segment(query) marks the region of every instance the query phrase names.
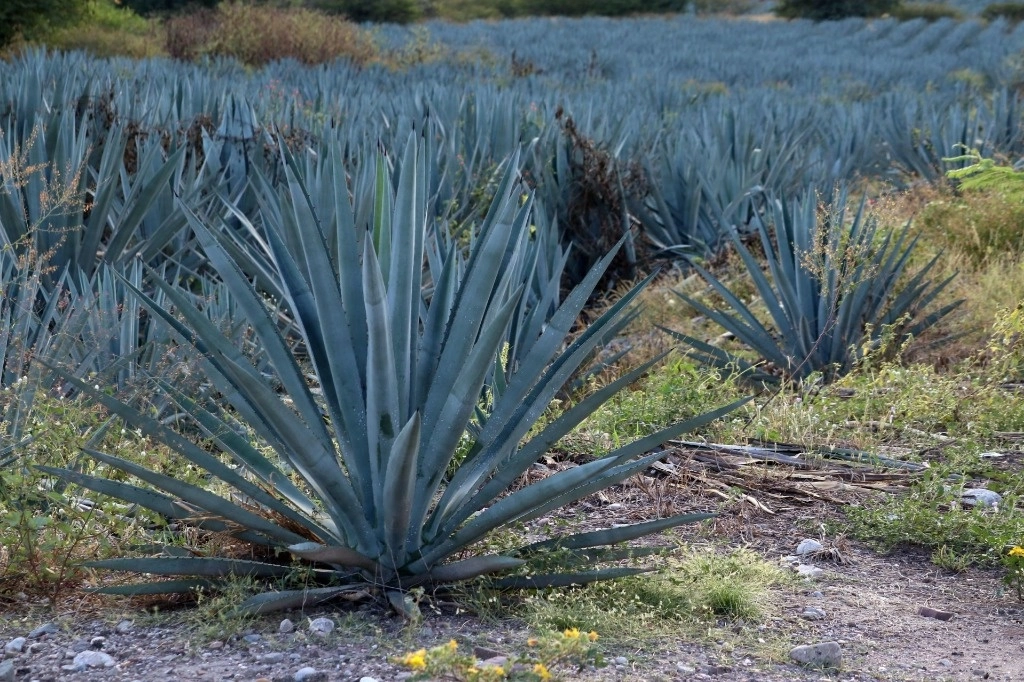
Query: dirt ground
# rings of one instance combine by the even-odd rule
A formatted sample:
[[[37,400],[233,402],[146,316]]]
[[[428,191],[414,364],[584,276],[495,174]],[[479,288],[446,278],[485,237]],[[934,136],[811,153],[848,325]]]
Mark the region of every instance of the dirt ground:
[[[913,680],[1024,680],[1024,611],[1014,595],[1002,590],[998,571],[970,570],[956,575],[930,564],[928,552],[907,550],[884,556],[853,540],[824,536],[824,546],[837,552],[812,561],[825,572],[819,578],[777,588],[766,620],[758,627],[785,647],[833,641],[842,647],[842,667],[837,671],[803,669],[782,656],[768,657],[751,647],[678,638],[644,648],[606,647],[607,668],[571,672],[567,680],[716,680],[734,682]],[[4,603],[0,617],[0,644],[25,636],[21,650],[7,654],[8,670],[0,662],[0,682],[40,680],[298,680],[405,680],[409,674],[388,660],[395,655],[456,639],[465,652],[480,646],[479,657],[520,653],[530,632],[516,619],[493,622],[457,613],[445,603],[416,629],[408,628],[377,604],[362,604],[275,615],[218,641],[199,640],[195,623],[174,612],[156,618],[123,601],[98,610],[93,601],[54,612],[28,601]],[[720,547],[747,547],[773,563],[793,553],[798,543],[826,520],[841,520],[843,501],[861,498],[866,491],[842,484],[821,496],[821,484],[802,497],[798,487],[773,499],[751,495],[726,509],[712,530],[686,526],[677,532],[679,541]],[[653,506],[675,512],[710,508],[720,496],[706,480],[702,488],[679,474],[669,486],[652,471],[652,476],[583,502],[572,514],[584,512],[593,527],[649,516]],[[108,653],[112,666],[72,671],[74,656],[87,649]],[[338,625],[328,636],[309,633],[310,618],[329,617]],[[48,622],[56,626],[53,633],[31,638],[32,629]],[[808,620],[802,615],[809,606],[825,612],[821,620]],[[952,615],[946,620],[920,614],[921,607]],[[284,616],[295,622],[295,632],[278,632]]]

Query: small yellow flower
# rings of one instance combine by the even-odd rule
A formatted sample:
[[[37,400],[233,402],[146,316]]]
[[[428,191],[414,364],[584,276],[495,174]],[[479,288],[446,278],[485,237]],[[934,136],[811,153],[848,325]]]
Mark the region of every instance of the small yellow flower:
[[[451,639],[448,643],[447,645],[447,649],[452,652],[456,652],[458,645],[456,641],[457,640]]]
[[[539,640],[535,638],[531,638],[527,640],[527,645],[531,647],[535,647],[539,644]]]
[[[568,628],[563,633],[564,637],[568,639],[575,640],[579,639],[580,635],[580,630],[577,628]]]
[[[536,663],[533,668],[533,672],[542,680],[550,680],[552,676],[551,674],[543,663]]]
[[[493,666],[490,670],[496,675],[500,677],[505,675],[505,669],[501,666]]]
[[[1024,547],[1018,546],[1014,546],[1009,552],[1009,556],[1020,557],[1024,557]]]
[[[588,638],[590,642],[595,642],[599,637],[598,633],[595,632],[597,631],[590,631],[588,634]]]
[[[421,650],[408,654],[402,659],[402,663],[406,666],[415,670],[424,670],[426,667],[426,657],[427,653],[425,649],[420,649]]]

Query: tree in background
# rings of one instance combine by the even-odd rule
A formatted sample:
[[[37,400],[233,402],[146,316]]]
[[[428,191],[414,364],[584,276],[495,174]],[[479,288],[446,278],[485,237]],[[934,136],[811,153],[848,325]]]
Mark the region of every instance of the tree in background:
[[[0,5],[0,47],[8,45],[20,36],[29,39],[36,38],[48,29],[73,23],[87,13],[90,0],[1,0]]]
[[[165,14],[177,13],[192,7],[215,7],[220,0],[120,0],[119,4],[125,6],[140,15]]]
[[[422,17],[422,9],[420,0],[309,0],[305,4],[313,8],[327,13],[343,15],[354,22],[407,23],[417,20]]]
[[[775,9],[776,15],[787,18],[803,18],[817,20],[833,20],[856,16],[877,16],[894,11],[900,4],[900,0],[780,0]]]

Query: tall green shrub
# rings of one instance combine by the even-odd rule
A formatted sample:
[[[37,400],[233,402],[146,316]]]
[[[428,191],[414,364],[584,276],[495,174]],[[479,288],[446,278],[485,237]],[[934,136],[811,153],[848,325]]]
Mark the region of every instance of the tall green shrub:
[[[817,20],[834,20],[857,16],[878,16],[895,11],[901,4],[899,0],[781,0],[776,7],[775,11],[778,16],[789,18],[803,18]]]
[[[422,13],[421,4],[418,0],[313,0],[307,4],[315,9],[329,13],[343,15],[354,22],[397,23],[409,23],[420,18]]]
[[[10,44],[19,36],[31,39],[36,37],[49,28],[59,25],[65,25],[73,23],[84,15],[88,11],[89,0],[3,0],[0,4],[0,47]]]

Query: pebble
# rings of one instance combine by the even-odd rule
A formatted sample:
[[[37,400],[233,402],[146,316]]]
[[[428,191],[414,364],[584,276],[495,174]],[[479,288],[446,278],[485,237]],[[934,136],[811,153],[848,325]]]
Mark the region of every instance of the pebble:
[[[922,606],[918,610],[918,614],[924,617],[934,618],[941,621],[948,621],[953,618],[954,614],[952,612],[944,611]]]
[[[818,578],[824,575],[824,571],[821,569],[813,565],[798,564],[795,568],[797,574],[809,580]]]
[[[284,653],[280,652],[271,652],[263,655],[259,658],[260,662],[264,663],[273,664],[282,662],[285,658]]]
[[[691,674],[696,672],[696,669],[694,667],[686,665],[680,662],[676,664],[676,669],[678,673],[685,674]]]
[[[1001,494],[982,488],[972,488],[966,489],[961,493],[961,501],[965,504],[969,506],[998,507],[1002,500]]]
[[[114,658],[108,654],[103,652],[92,650],[88,650],[79,653],[75,656],[70,667],[64,665],[64,669],[69,669],[77,671],[83,670],[87,668],[109,668],[114,666],[116,662]]]
[[[629,662],[627,658],[623,656],[615,657],[614,662],[617,665],[625,666],[629,664]]]
[[[216,640],[209,643],[206,647],[212,650],[217,650],[223,648],[224,644],[222,641]]]
[[[27,641],[25,637],[16,637],[8,642],[4,647],[4,655],[16,655],[22,652]]]
[[[836,641],[797,646],[790,651],[790,658],[799,664],[817,668],[837,668],[841,667],[842,656],[841,647]]]
[[[115,632],[118,634],[126,634],[130,632],[133,628],[134,624],[132,620],[121,620],[115,627]]]
[[[360,678],[359,682],[378,682],[376,678],[366,676]]]
[[[15,678],[15,669],[12,661],[2,661],[0,664],[0,682],[14,682]]]
[[[92,649],[99,650],[104,648],[106,642],[106,638],[102,636],[98,636],[92,638],[89,643],[89,647]]]
[[[331,633],[335,627],[335,623],[331,619],[323,617],[310,620],[309,627],[310,631],[315,634],[326,635]]]
[[[823,610],[813,607],[806,607],[800,615],[801,618],[808,620],[821,620],[825,618],[826,614]]]
[[[53,623],[47,623],[34,629],[29,633],[28,637],[33,639],[41,637],[45,635],[56,634],[59,630],[58,626]]]
[[[262,639],[261,635],[256,633],[252,633],[243,636],[243,639],[246,643],[253,644],[259,643]]]
[[[819,541],[812,539],[804,539],[799,544],[796,550],[796,555],[801,556],[821,551],[823,549],[823,545]]]
[[[328,678],[326,673],[307,666],[299,669],[294,675],[293,679],[297,682],[326,682]]]
[[[279,625],[278,632],[282,634],[286,634],[290,633],[294,631],[295,627],[294,623],[289,619],[285,618]]]

